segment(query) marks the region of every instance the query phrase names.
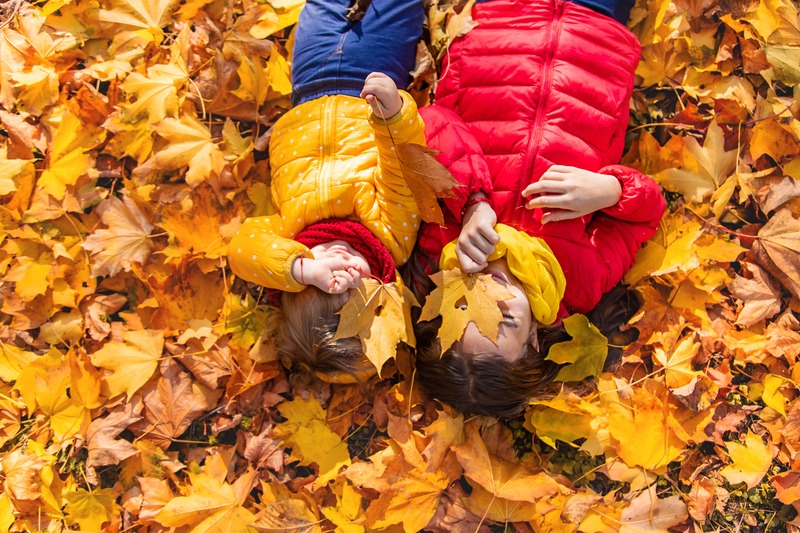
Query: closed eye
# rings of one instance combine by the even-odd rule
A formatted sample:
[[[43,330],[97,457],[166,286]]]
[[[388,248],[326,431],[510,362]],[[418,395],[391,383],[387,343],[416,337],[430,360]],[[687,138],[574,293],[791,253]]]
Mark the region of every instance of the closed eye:
[[[503,317],[505,320],[501,323],[504,325],[515,328],[518,327],[515,320],[514,316],[509,313],[503,313]]]

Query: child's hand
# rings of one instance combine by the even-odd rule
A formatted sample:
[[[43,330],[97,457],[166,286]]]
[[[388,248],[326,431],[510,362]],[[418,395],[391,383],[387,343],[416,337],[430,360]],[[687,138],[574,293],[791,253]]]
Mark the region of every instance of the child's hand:
[[[480,202],[469,207],[463,216],[463,225],[457,241],[455,252],[463,272],[468,273],[474,273],[479,272],[488,266],[487,259],[495,249],[495,245],[499,242],[500,238],[494,228],[497,220],[496,215],[489,203]]]
[[[559,165],[552,165],[537,182],[527,186],[522,193],[523,198],[529,198],[524,207],[530,209],[541,208],[546,211],[541,220],[543,224],[550,222],[577,218],[614,205],[620,200],[622,189],[617,177],[597,173],[574,167]]]
[[[402,98],[394,82],[385,74],[378,72],[373,72],[367,76],[361,95],[371,106],[375,115],[380,118],[384,119],[388,119],[399,113],[402,108]]]
[[[361,274],[358,264],[348,252],[335,249],[338,247],[332,247],[324,256],[318,259],[302,258],[295,259],[292,266],[292,275],[295,280],[308,286],[312,285],[330,294],[341,294],[358,285]]]

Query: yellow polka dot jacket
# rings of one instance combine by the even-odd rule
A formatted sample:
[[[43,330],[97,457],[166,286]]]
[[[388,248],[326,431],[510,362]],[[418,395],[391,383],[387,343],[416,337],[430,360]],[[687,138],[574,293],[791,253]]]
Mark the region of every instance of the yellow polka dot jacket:
[[[354,220],[366,226],[389,250],[398,267],[406,262],[414,246],[420,219],[419,211],[402,174],[393,144],[405,142],[425,144],[424,124],[410,95],[402,91],[403,106],[399,113],[385,121],[373,114],[369,105],[361,99],[343,95],[326,96],[303,103],[289,111],[276,122],[270,142],[271,192],[276,214],[247,218],[229,244],[228,259],[233,273],[244,279],[270,288],[296,292],[306,287],[291,277],[292,262],[299,256],[313,257],[308,247],[292,239],[305,227],[321,220],[335,218]]]

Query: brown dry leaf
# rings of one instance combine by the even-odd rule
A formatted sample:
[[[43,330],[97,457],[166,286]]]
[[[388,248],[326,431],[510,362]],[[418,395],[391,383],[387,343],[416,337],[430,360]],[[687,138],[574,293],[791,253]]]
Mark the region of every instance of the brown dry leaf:
[[[774,287],[768,274],[762,268],[755,264],[746,262],[741,265],[753,275],[752,279],[739,276],[734,279],[730,286],[731,293],[744,304],[735,323],[748,327],[762,320],[771,318],[781,310],[782,303],[780,291]]]
[[[461,338],[469,323],[475,323],[482,335],[494,341],[498,338],[499,324],[504,320],[498,302],[512,297],[511,293],[488,274],[463,274],[458,268],[452,270],[440,271],[430,277],[437,286],[427,298],[420,317],[420,321],[430,321],[438,316],[442,316],[442,324],[439,330],[442,354]]]
[[[437,200],[439,198],[455,197],[452,188],[464,186],[455,179],[445,167],[435,159],[436,151],[422,145],[407,142],[395,145],[402,173],[420,211],[421,218],[427,222],[434,222],[440,225],[444,224],[443,214]]]
[[[333,340],[358,336],[367,357],[375,366],[379,377],[385,362],[395,357],[397,346],[401,341],[413,347],[415,342],[410,312],[411,306],[419,306],[412,292],[399,282],[385,284],[373,279],[362,278],[358,286],[350,290],[348,300],[338,313],[341,319]]]
[[[142,439],[156,444],[164,449],[169,448],[173,438],[180,436],[189,426],[210,407],[208,398],[200,388],[178,364],[169,358],[160,362],[161,378],[141,391],[144,408],[144,419],[129,426]]]
[[[425,434],[429,441],[422,453],[427,463],[426,473],[436,470],[440,467],[451,447],[463,443],[464,435],[463,430],[464,418],[462,414],[458,413],[454,416],[447,410],[437,410],[437,416],[436,420],[425,428]]]
[[[774,276],[793,294],[794,298],[800,298],[800,255],[800,221],[793,217],[791,209],[784,207],[778,211],[759,231],[758,238],[753,247],[756,252],[763,251],[771,262],[770,264],[759,263]]]
[[[95,418],[87,429],[86,434],[88,457],[86,463],[88,467],[92,467],[118,464],[123,460],[139,452],[130,442],[117,438],[122,431],[132,424],[140,420],[141,404],[136,402],[130,402],[125,404],[121,410],[115,411],[103,418]]]

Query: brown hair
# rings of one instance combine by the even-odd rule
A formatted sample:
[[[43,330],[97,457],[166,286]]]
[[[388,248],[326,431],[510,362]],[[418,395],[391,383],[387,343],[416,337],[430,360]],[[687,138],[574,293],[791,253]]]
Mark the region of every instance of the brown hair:
[[[277,350],[281,358],[288,358],[296,369],[307,372],[331,373],[344,372],[353,375],[358,362],[362,361],[364,357],[361,342],[357,337],[351,337],[333,340],[340,319],[336,313],[346,302],[346,294],[330,295],[310,285],[300,293],[284,292],[281,298],[281,316],[277,330]]]

